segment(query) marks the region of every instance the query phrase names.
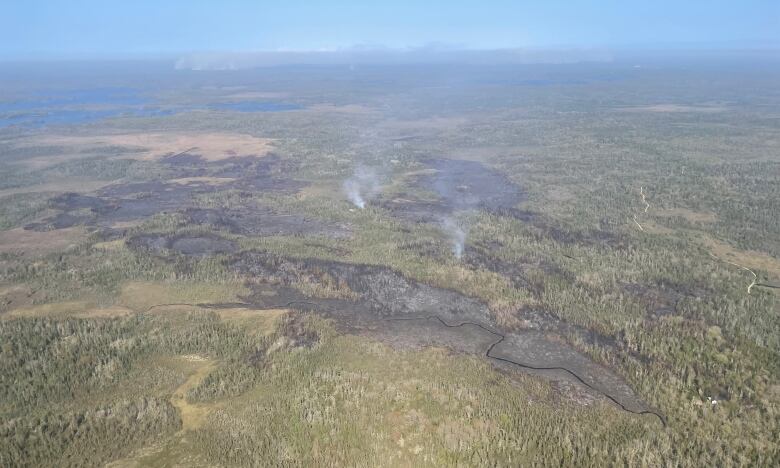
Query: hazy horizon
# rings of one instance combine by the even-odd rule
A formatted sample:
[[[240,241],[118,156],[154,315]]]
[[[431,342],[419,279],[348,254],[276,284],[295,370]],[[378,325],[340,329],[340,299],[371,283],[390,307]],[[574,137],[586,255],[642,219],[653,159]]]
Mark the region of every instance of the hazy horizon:
[[[694,0],[681,5],[665,0],[647,6],[615,1],[590,2],[482,2],[467,1],[418,3],[405,1],[377,5],[348,1],[309,4],[302,2],[275,3],[235,1],[219,3],[174,1],[163,4],[146,0],[131,3],[88,0],[69,2],[40,0],[9,5],[0,21],[0,60],[98,59],[182,56],[195,53],[352,53],[369,51],[387,53],[518,50],[529,51],[659,49],[672,50],[699,49],[780,49],[780,3],[763,0],[740,2]]]

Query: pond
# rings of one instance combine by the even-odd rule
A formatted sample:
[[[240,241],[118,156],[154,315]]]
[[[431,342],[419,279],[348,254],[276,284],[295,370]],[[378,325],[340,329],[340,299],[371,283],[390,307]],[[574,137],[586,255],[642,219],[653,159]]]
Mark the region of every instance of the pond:
[[[225,102],[197,105],[170,106],[163,108],[152,99],[131,88],[94,88],[96,89],[46,90],[33,92],[17,99],[0,101],[0,128],[12,126],[32,128],[40,128],[59,125],[73,125],[84,124],[115,117],[159,117],[192,110],[218,110],[244,112],[277,112],[303,109],[300,105],[291,103],[267,101]]]

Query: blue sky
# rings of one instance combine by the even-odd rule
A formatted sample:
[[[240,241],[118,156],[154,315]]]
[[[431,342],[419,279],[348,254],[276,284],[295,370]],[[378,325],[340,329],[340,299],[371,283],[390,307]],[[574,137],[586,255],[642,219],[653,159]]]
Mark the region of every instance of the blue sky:
[[[780,45],[780,0],[623,0],[472,1],[400,0],[378,2],[366,0],[335,1],[163,0],[3,0],[0,10],[0,58],[53,57],[89,57],[142,54],[172,54],[199,51],[310,50],[347,48],[356,46],[400,48],[428,46],[432,44],[462,48],[630,47],[635,46],[686,47],[690,45],[741,46],[760,44]]]

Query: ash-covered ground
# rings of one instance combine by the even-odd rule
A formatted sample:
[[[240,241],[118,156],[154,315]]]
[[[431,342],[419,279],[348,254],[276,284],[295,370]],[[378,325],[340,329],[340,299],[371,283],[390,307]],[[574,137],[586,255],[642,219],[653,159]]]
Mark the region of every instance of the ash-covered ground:
[[[25,227],[29,230],[48,231],[86,225],[104,239],[123,239],[132,251],[170,261],[175,257],[202,259],[218,255],[230,271],[245,278],[254,293],[244,298],[247,304],[260,308],[281,307],[307,310],[334,319],[342,331],[371,336],[398,347],[446,347],[457,353],[481,355],[504,371],[533,373],[577,387],[591,398],[606,398],[629,412],[642,413],[651,411],[615,373],[594,362],[565,342],[568,335],[604,346],[615,346],[613,342],[586,329],[566,324],[543,310],[517,309],[514,319],[525,326],[508,329],[499,327],[488,305],[454,290],[442,289],[414,281],[387,267],[311,259],[296,259],[254,250],[241,250],[238,239],[277,236],[322,238],[340,242],[348,252],[352,226],[300,213],[288,212],[256,200],[255,194],[294,195],[308,184],[286,176],[293,169],[289,162],[273,155],[260,159],[248,157],[209,161],[185,152],[162,159],[170,178],[145,182],[114,183],[89,194],[67,193],[49,199],[50,215]],[[373,192],[367,204],[384,209],[401,223],[430,224],[460,235],[458,257],[468,268],[489,270],[509,279],[515,286],[535,293],[543,289],[525,269],[533,267],[564,275],[554,264],[528,264],[504,261],[497,252],[497,243],[475,244],[464,250],[465,232],[450,222],[460,215],[481,210],[497,216],[507,216],[528,224],[563,243],[579,241],[619,243],[614,237],[598,232],[586,238],[571,239],[551,225],[541,215],[517,208],[526,197],[522,189],[499,171],[479,162],[438,158],[422,161],[427,170],[407,181],[410,188],[432,194],[433,198],[396,196],[391,198]],[[176,214],[186,231],[153,233],[135,231],[122,225],[143,222],[159,214]],[[230,192],[232,199],[230,206],[212,207],[202,201]],[[429,256],[425,243],[419,244],[410,239],[407,247]]]

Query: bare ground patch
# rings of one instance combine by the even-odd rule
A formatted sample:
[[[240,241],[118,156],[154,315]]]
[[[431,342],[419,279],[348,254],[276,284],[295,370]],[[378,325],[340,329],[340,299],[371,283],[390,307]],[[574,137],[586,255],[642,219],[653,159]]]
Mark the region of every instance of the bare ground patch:
[[[196,154],[208,161],[216,161],[241,156],[250,156],[261,157],[267,155],[272,148],[273,139],[260,138],[238,133],[196,133],[172,132],[170,133],[141,133],[87,136],[49,136],[43,138],[43,143],[71,147],[78,147],[84,150],[101,147],[112,146],[135,148],[136,152],[126,154],[125,156],[146,160],[157,160],[167,157],[185,153]]]

